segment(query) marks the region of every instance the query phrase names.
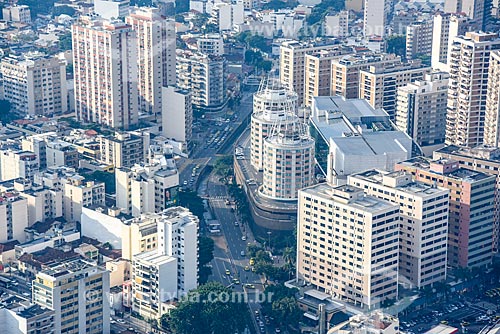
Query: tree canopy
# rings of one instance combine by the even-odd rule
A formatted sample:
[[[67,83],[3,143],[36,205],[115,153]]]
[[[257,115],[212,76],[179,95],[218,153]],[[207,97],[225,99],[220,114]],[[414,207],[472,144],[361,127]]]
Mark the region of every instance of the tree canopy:
[[[293,327],[297,327],[303,313],[298,306],[294,295],[297,293],[297,289],[290,289],[281,284],[268,286],[263,293],[272,294],[272,298],[269,300],[265,300],[261,305],[263,313],[275,319],[275,323],[282,325],[289,325]]]
[[[208,266],[209,262],[213,260],[214,256],[214,242],[211,238],[204,236],[200,236],[199,239],[199,283],[202,284],[207,283],[208,279],[212,272],[210,267]]]
[[[188,295],[180,301],[175,309],[161,318],[161,326],[178,334],[203,334],[207,333],[230,334],[243,331],[248,321],[249,316],[248,309],[245,303],[231,298],[232,294],[232,290],[216,282],[210,282],[188,293]]]
[[[387,52],[389,53],[393,53],[404,58],[406,55],[406,36],[394,35],[390,36],[387,40]]]
[[[311,13],[307,19],[307,23],[311,25],[321,22],[328,13],[333,12],[337,12],[344,9],[345,5],[345,0],[322,0],[318,5],[314,6]]]

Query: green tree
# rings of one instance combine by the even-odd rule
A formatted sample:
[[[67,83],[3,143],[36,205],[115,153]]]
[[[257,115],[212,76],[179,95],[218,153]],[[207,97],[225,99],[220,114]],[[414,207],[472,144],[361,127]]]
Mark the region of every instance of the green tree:
[[[74,16],[76,11],[75,10],[74,8],[64,5],[62,6],[55,6],[52,11],[52,13],[54,16],[58,16],[64,14],[71,16]]]
[[[72,40],[71,33],[67,33],[59,37],[59,44],[58,42],[59,49],[63,51],[70,50],[72,49]]]
[[[298,307],[295,296],[298,291],[297,289],[290,289],[281,284],[277,284],[275,285],[270,285],[265,289],[264,293],[273,297],[265,300],[261,305],[263,313],[274,318],[277,323],[289,325],[296,328],[301,317],[302,313]]]
[[[223,286],[222,284],[214,282],[210,282],[188,293],[187,297],[180,300],[176,308],[171,311],[170,314],[162,316],[161,321],[162,327],[172,330],[175,334],[203,334],[207,333],[230,334],[243,331],[248,321],[249,317],[248,309],[244,303],[231,300],[227,301],[227,296],[231,296],[232,290]]]
[[[318,5],[314,6],[310,14],[307,19],[307,24],[312,25],[322,22],[325,16],[330,13],[334,13],[344,9],[345,5],[345,1],[339,0],[322,0]]]
[[[292,0],[284,0],[286,1],[278,0],[272,0],[262,5],[262,8],[266,10],[268,9],[272,10],[276,10],[295,7],[298,5],[298,1]]]
[[[194,215],[198,217],[201,222],[203,219],[203,215],[204,211],[203,201],[201,197],[199,197],[197,193],[192,191],[179,191],[179,205],[188,208]]]
[[[15,114],[11,112],[11,105],[9,101],[5,100],[0,100],[0,123],[1,121],[4,125],[5,124],[9,123],[18,118]]]
[[[175,16],[175,21],[179,23],[185,23],[185,19],[183,15],[177,14]]]
[[[207,264],[214,259],[214,243],[213,239],[204,236],[200,236],[199,239],[199,266],[203,266]]]
[[[389,53],[393,53],[400,56],[404,58],[406,55],[406,38],[405,36],[397,35],[392,35],[394,36],[390,36],[387,40],[387,52]]]
[[[224,178],[225,178],[233,174],[233,156],[231,155],[228,155],[217,158],[217,159],[214,165],[214,170],[216,174]]]
[[[264,250],[261,246],[254,244],[248,244],[246,250],[247,255],[250,257],[255,257],[257,252],[263,250]]]
[[[176,0],[175,3],[176,14],[177,13],[184,13],[189,12],[190,8],[189,3],[189,1],[185,0]]]

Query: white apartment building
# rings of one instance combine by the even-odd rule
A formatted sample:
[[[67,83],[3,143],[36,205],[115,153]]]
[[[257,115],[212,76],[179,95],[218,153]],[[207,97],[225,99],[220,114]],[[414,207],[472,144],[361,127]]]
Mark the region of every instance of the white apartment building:
[[[186,51],[178,51],[177,58],[177,86],[184,90],[190,91],[192,95],[192,103],[194,108],[205,110],[219,110],[223,108],[227,100],[226,83],[226,71],[227,61],[222,57]]]
[[[350,33],[349,28],[350,28],[349,23],[349,17],[350,13],[347,9],[334,15],[329,15],[325,16],[324,28],[325,30],[325,36],[341,38],[349,37]]]
[[[424,66],[418,59],[407,63],[376,65],[371,65],[368,69],[360,71],[359,90],[359,97],[368,101],[373,108],[382,108],[388,113],[393,121],[395,117],[397,89],[400,87],[412,82],[423,79],[425,74],[430,72],[430,67]]]
[[[405,132],[414,139],[416,143],[422,147],[444,144],[446,123],[448,82],[449,74],[446,72],[434,72],[430,74],[426,74],[423,80],[410,83],[405,86],[398,88],[397,93],[395,123],[400,130]]]
[[[298,210],[297,251],[297,278],[334,297],[365,308],[376,308],[386,299],[397,298],[398,292],[398,266],[400,214],[398,205],[364,194],[363,190],[352,186],[332,187],[324,182],[299,191]]]
[[[224,55],[224,43],[223,38],[221,34],[208,34],[197,38],[197,47],[198,51],[204,54],[210,54],[220,56]]]
[[[7,308],[0,309],[0,321],[2,324],[2,328],[6,333],[27,334],[34,334],[37,330],[40,333],[54,333],[54,311],[43,308],[38,305],[34,305],[27,302],[22,302],[20,303],[16,303]]]
[[[348,184],[363,189],[366,194],[389,201],[400,206],[401,221],[400,226],[399,259],[399,278],[402,283],[421,288],[446,279],[448,218],[449,190],[435,187],[419,182],[413,182],[411,174],[403,172],[388,172],[377,170],[370,170],[348,176]],[[404,280],[401,276],[405,277],[408,281]]]
[[[175,203],[179,181],[179,174],[173,159],[167,159],[162,156],[147,163],[137,164],[130,168],[122,168],[116,169],[116,206],[122,209],[124,213],[137,217],[144,213],[153,213],[160,212],[171,206]]]
[[[220,32],[225,31],[231,31],[236,26],[240,24],[244,23],[244,7],[243,3],[219,2],[214,2],[211,12],[211,21],[218,26]]]
[[[13,109],[21,114],[32,115],[51,115],[64,113],[68,111],[66,80],[66,61],[38,53],[28,53],[21,56],[12,56],[4,57],[0,64],[0,72],[3,78],[3,89],[5,99],[9,101]]]
[[[417,58],[421,56],[431,57],[432,53],[433,29],[433,20],[424,20],[407,26],[406,31],[406,57],[408,60]]]
[[[104,183],[96,183],[92,181],[86,182],[83,176],[76,174],[67,176],[62,180],[64,195],[63,193],[64,216],[65,219],[70,222],[80,222],[82,212],[82,208],[94,205],[104,205],[105,201],[105,187]]]
[[[377,36],[384,37],[386,32],[386,27],[388,24],[388,18],[392,11],[392,0],[364,0],[364,37]]]
[[[157,221],[158,249],[134,255],[132,269],[133,309],[144,317],[157,320],[162,314],[161,303],[178,298],[198,286],[198,218],[187,209],[180,207],[174,207],[161,212],[161,218]]]
[[[491,1],[479,0],[444,0],[444,9],[445,13],[464,13],[467,17],[471,19],[475,29],[481,31],[485,29],[488,19],[491,14],[491,8],[488,7],[491,6]]]
[[[94,0],[94,13],[105,19],[110,20],[114,19],[125,18],[129,14],[130,4],[130,0]]]
[[[14,5],[10,6],[7,6],[2,9],[3,19],[4,20],[10,22],[18,22],[26,24],[31,24],[31,14],[29,6],[25,5]]]
[[[26,237],[24,229],[29,226],[28,221],[28,204],[26,199],[22,197],[16,192],[3,192],[0,196],[0,243],[16,240],[20,242],[25,242]]]
[[[28,225],[30,226],[36,222],[43,222],[48,219],[52,219],[62,217],[64,212],[63,203],[63,192],[61,189],[53,188],[49,188],[42,185],[32,184],[30,181],[19,179],[13,182],[13,189],[19,191],[20,197],[27,199],[28,213]],[[4,186],[0,185],[0,190]]]
[[[149,146],[149,139],[150,141],[149,133],[145,132],[117,132],[113,135],[99,137],[100,149],[100,161],[107,164],[112,164],[115,168],[130,167],[145,160],[147,156],[147,149]]]
[[[75,107],[77,119],[89,123],[96,123],[113,128],[126,129],[138,122],[138,70],[137,35],[131,26],[119,21],[107,21],[100,19],[92,19],[88,17],[81,17],[72,27],[73,53],[75,92]]]
[[[188,91],[169,86],[169,87],[162,87],[163,100],[169,102],[162,104],[162,133],[167,138],[171,138],[179,142],[183,142],[186,149],[188,148],[192,138],[193,111],[192,106],[192,94]]]
[[[175,24],[172,20],[168,20],[161,16],[158,8],[142,7],[137,9],[126,18],[126,23],[130,25],[136,34],[137,42],[137,49],[138,69],[137,76],[139,95],[139,111],[143,113],[154,115],[158,121],[161,119],[162,106],[162,87],[176,84],[176,45]]]
[[[94,263],[79,259],[71,259],[56,263],[39,272],[33,282],[33,302],[43,307],[54,311],[54,334],[70,333],[75,334],[110,334],[110,313],[108,296],[110,287],[109,272],[99,267]]]
[[[486,102],[485,127],[484,134],[484,144],[495,147],[500,147],[500,116],[499,118],[500,110],[500,51],[492,51],[490,55],[489,66],[488,82]]]
[[[19,178],[33,179],[34,174],[38,172],[39,168],[37,160],[36,154],[30,152],[7,149],[5,150],[0,150],[0,180],[3,181],[11,180]]]
[[[482,144],[484,139],[486,106],[490,55],[491,51],[500,49],[500,39],[496,33],[469,32],[464,36],[455,38],[450,50],[450,77],[448,94],[446,136],[446,144],[473,147]]]

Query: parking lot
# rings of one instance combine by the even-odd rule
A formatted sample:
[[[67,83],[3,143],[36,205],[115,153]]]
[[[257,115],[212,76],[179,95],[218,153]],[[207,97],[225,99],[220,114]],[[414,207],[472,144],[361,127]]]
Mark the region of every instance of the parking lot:
[[[472,304],[461,302],[456,302],[446,305],[429,308],[422,312],[415,312],[406,317],[401,317],[400,322],[401,328],[409,334],[416,334],[423,333],[440,323],[459,328],[463,327],[468,328],[470,333],[478,333],[480,329],[489,323],[497,320],[497,317],[486,309]]]

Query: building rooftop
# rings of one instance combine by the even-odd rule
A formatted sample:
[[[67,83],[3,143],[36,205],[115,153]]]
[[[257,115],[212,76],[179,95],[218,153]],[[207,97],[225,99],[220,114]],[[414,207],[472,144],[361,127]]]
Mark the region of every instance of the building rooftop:
[[[46,275],[54,279],[63,276],[89,270],[93,270],[102,271],[94,262],[90,262],[79,258],[77,259],[70,259],[66,261],[55,263],[47,268],[41,271],[40,274]]]
[[[483,180],[489,178],[494,178],[494,176],[489,174],[484,173],[470,170],[463,168],[453,168],[448,172],[446,171],[446,167],[452,164],[456,164],[458,167],[458,162],[450,159],[442,159],[434,160],[427,158],[421,157],[418,157],[399,162],[398,165],[411,167],[414,168],[424,170],[437,175],[443,175],[450,178],[454,179],[458,181],[469,182],[475,182]],[[444,172],[441,170],[436,168],[436,166],[443,167]]]
[[[54,312],[50,310],[35,304],[35,305],[30,306],[21,311],[17,312],[17,315],[23,318],[28,319],[44,314],[49,314]]]
[[[454,145],[448,145],[436,150],[437,153],[440,153],[454,155],[473,158],[478,159],[487,160],[491,162],[500,163],[500,149],[495,147],[485,145],[481,145],[473,148],[462,147]]]
[[[374,213],[388,209],[398,207],[398,206],[384,200],[371,196],[365,195],[363,189],[348,185],[333,187],[325,183],[320,183],[300,190],[300,192],[309,194],[320,197],[326,200],[333,200],[336,202],[345,204],[353,208]]]
[[[149,263],[149,264],[157,266],[177,261],[177,258],[159,253],[157,249],[152,251],[146,252],[135,255],[134,256],[134,261],[140,261]]]
[[[333,140],[338,149],[347,155],[358,155],[362,156],[373,155],[389,154],[393,152],[403,152],[409,157],[411,156],[413,141],[406,133],[399,131],[391,121],[387,113],[382,109],[373,109],[366,100],[360,99],[345,99],[339,96],[333,96],[331,97],[314,97],[312,106],[310,119],[311,123],[325,140],[327,142]]]
[[[412,180],[411,174],[401,171],[388,172],[379,170],[372,169],[366,171],[350,175],[349,178],[359,178],[380,185],[389,186],[389,178],[397,186],[392,186],[390,187],[415,196],[426,197],[433,194],[446,192],[447,191],[425,183]]]

